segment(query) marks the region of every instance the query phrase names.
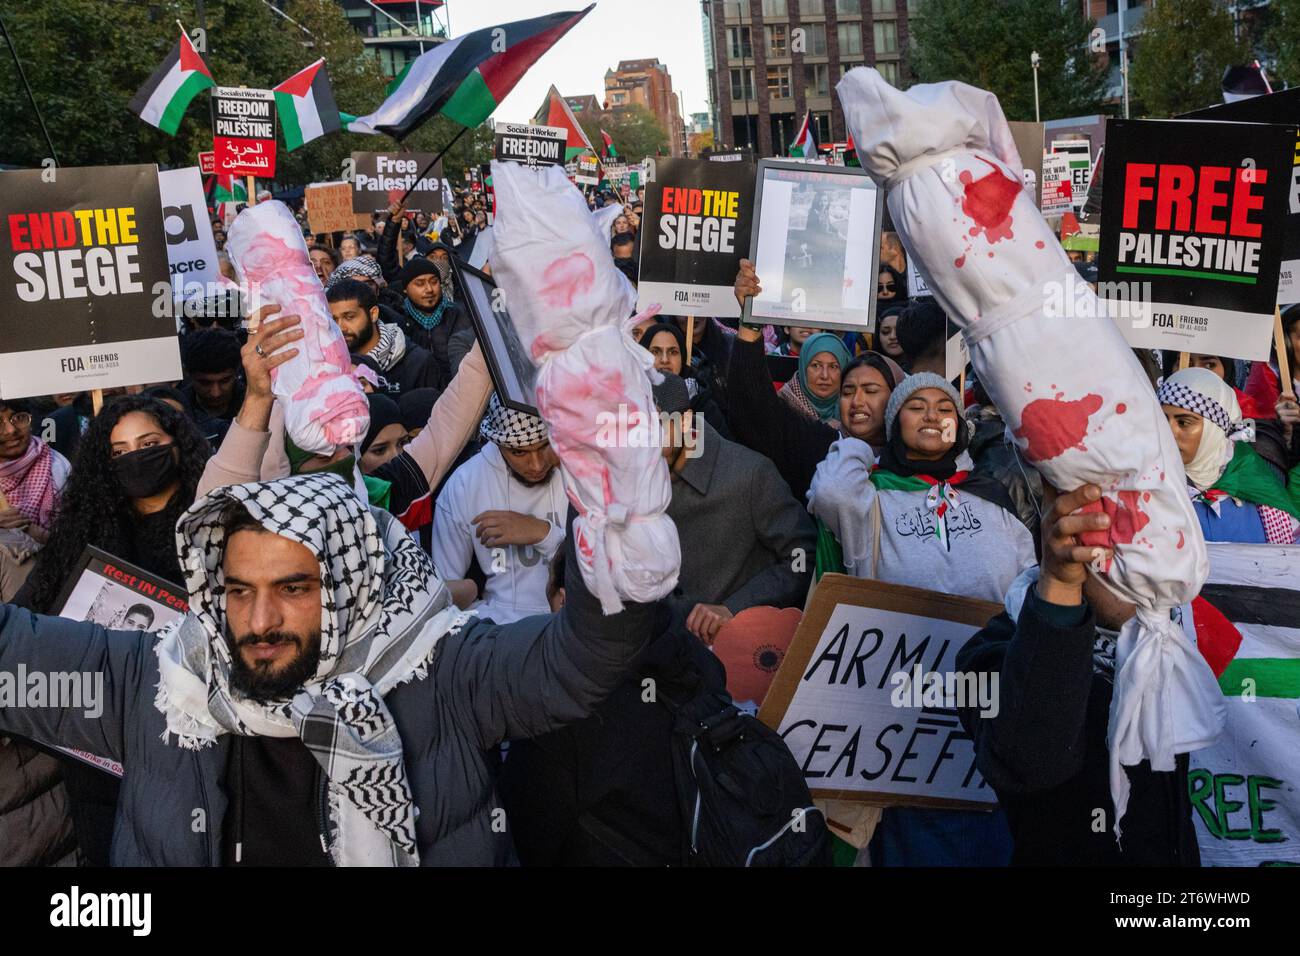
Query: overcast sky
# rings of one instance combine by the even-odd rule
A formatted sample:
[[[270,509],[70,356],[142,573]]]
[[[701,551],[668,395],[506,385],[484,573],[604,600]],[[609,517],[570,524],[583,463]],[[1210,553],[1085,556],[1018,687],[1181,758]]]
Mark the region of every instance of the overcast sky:
[[[525,121],[535,114],[553,83],[564,96],[592,94],[604,102],[604,73],[622,60],[657,57],[670,72],[674,90],[681,92],[686,114],[707,111],[707,86],[699,0],[598,0],[594,9],[535,64],[493,114],[497,121]],[[476,29],[561,11],[582,9],[589,0],[448,0],[448,16],[453,37]]]

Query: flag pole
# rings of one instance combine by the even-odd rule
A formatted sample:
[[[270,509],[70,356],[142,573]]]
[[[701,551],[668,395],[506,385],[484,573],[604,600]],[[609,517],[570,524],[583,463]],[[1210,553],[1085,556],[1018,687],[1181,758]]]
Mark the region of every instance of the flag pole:
[[[400,205],[405,205],[406,200],[415,187],[434,167],[443,157],[470,128],[466,126],[462,126],[459,132],[450,140],[417,175],[411,186],[402,195],[398,201]]]
[[[22,82],[50,151],[50,156],[56,168],[59,166],[56,152],[40,111],[26,77],[20,60],[8,30],[2,18],[0,18],[0,30],[4,35],[5,40],[15,64],[19,76]]]

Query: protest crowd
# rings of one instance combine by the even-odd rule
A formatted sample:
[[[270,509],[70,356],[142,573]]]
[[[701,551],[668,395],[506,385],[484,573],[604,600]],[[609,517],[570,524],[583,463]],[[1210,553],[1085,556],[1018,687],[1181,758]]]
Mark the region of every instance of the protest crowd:
[[[174,361],[175,375],[61,392],[1,380],[0,466],[0,673],[97,674],[95,712],[66,702],[18,706],[12,682],[0,688],[0,865],[965,866],[1216,865],[1288,859],[1300,830],[1294,754],[1269,774],[1198,762],[1209,748],[1249,748],[1230,685],[1250,669],[1248,621],[1300,639],[1300,304],[1181,298],[1206,314],[1260,313],[1254,355],[1127,342],[1116,319],[1047,318],[1046,285],[1077,281],[1087,302],[1107,274],[1124,191],[1158,188],[1123,176],[1124,129],[1110,131],[1099,251],[1064,250],[1059,216],[1044,220],[992,95],[953,83],[896,92],[871,68],[856,68],[837,89],[858,148],[853,162],[660,160],[650,181],[575,183],[567,166],[498,158],[428,203],[398,195],[340,228],[321,228],[309,202],[250,188],[243,201],[203,202],[220,276],[175,301],[162,332],[134,336]],[[731,249],[666,249],[667,191],[735,188],[740,205]],[[1276,289],[1283,216],[1272,192],[1239,214],[1254,225],[1269,290]],[[891,688],[919,695],[922,669],[989,691],[890,705]],[[763,241],[783,182],[794,196],[776,261]],[[1269,748],[1300,753],[1293,691]],[[923,162],[927,152],[972,163],[955,186]],[[1260,850],[1254,858],[1206,853],[1230,831]],[[827,673],[840,710],[805,691]],[[990,200],[971,189],[994,179],[1012,185]],[[1242,612],[1247,587],[1273,608]],[[140,304],[106,298],[102,318]],[[48,347],[116,348],[70,337]],[[399,127],[383,105],[366,121]]]

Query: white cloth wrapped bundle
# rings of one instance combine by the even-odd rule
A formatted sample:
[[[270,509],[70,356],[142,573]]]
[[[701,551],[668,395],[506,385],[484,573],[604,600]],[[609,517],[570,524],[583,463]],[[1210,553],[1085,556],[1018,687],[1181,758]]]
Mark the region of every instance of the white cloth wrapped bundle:
[[[298,355],[272,371],[273,392],[283,407],[287,434],[300,449],[317,454],[332,454],[338,446],[360,443],[369,428],[369,404],[359,384],[351,374],[351,360],[345,341],[331,314],[322,286],[310,263],[300,227],[288,207],[276,200],[245,208],[236,218],[229,231],[226,247],[241,283],[255,307],[271,302],[281,307],[280,315],[299,315],[304,336],[296,344]]]
[[[636,292],[614,265],[609,250],[608,226],[590,213],[583,198],[556,165],[532,170],[517,163],[492,163],[497,209],[492,271],[524,347],[538,368],[536,383],[538,410],[548,425],[552,443],[560,459],[567,492],[579,513],[575,526],[576,549],[583,578],[608,615],[621,609],[623,599],[639,602],[658,600],[674,588],[680,567],[680,547],[675,526],[665,512],[671,498],[671,483],[661,452],[660,426],[651,391],[652,357],[623,330],[635,302]]]
[[[1111,590],[1139,609],[1119,634],[1109,736],[1116,834],[1127,803],[1129,785],[1123,766],[1149,759],[1154,770],[1175,770],[1175,755],[1210,745],[1225,719],[1222,695],[1207,664],[1169,614],[1197,594],[1209,570],[1204,541],[1184,485],[1184,471],[1172,434],[1147,378],[1105,308],[1081,280],[1022,184],[1020,159],[996,96],[958,82],[918,85],[899,92],[871,68],[857,68],[843,78],[836,88],[864,170],[887,189],[890,216],[909,256],[943,308],[963,330],[975,370],[1026,456],[1053,486],[1068,492],[1088,482],[1103,488],[1102,508],[1113,518],[1103,544],[1114,549],[1113,562],[1098,576]]]

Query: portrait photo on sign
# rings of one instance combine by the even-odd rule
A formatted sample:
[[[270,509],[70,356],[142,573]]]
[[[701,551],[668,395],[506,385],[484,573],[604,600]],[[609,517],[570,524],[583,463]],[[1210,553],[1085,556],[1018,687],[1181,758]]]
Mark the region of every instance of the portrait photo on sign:
[[[456,275],[456,288],[465,290],[464,300],[474,324],[478,340],[482,345],[492,379],[498,395],[507,406],[537,416],[535,386],[536,368],[526,353],[520,337],[504,305],[503,296],[498,294],[496,285],[489,275],[453,256],[452,260]]]
[[[119,561],[106,553],[88,546],[56,605],[58,616],[74,620],[91,622],[111,630],[142,631],[155,632],[183,617],[187,608],[183,589],[132,565]]]
[[[860,168],[812,166],[803,163],[763,159],[759,164],[751,252],[763,292],[746,302],[746,318],[770,320],[776,324],[857,331],[874,330],[876,280],[879,256],[883,194]]]

